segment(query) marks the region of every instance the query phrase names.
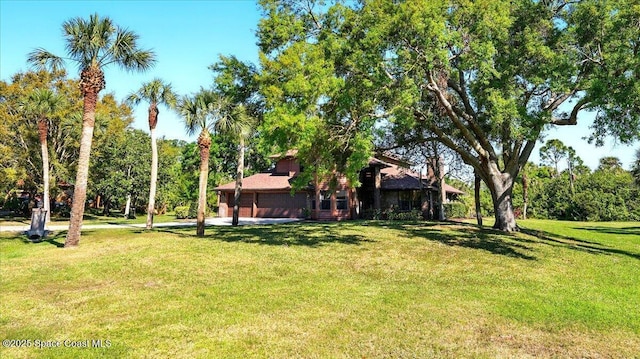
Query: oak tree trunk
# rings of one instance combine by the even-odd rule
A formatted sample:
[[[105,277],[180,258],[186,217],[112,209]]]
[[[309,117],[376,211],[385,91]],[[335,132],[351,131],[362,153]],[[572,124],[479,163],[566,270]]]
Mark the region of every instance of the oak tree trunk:
[[[495,224],[492,228],[507,232],[517,231],[518,229],[512,203],[513,177],[507,173],[499,173],[497,174],[492,174],[490,178],[491,180],[489,187],[492,197],[495,216]]]
[[[233,226],[237,226],[239,221],[239,208],[241,196],[243,175],[244,169],[244,155],[245,151],[244,147],[244,138],[241,136],[240,138],[239,151],[237,163],[237,169],[235,189],[234,198],[234,203],[232,223]]]
[[[444,179],[444,173],[442,173],[441,160],[442,160],[439,156],[438,151],[435,152],[436,156],[434,162],[434,173],[438,182],[438,198],[437,202],[438,208],[438,220],[442,221],[446,220],[446,216],[444,204],[446,197],[446,193],[444,187],[445,182]]]

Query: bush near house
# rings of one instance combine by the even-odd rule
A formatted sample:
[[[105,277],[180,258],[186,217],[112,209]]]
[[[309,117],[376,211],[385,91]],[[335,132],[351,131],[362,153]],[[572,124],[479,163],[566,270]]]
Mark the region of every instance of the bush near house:
[[[466,218],[468,213],[468,208],[464,203],[460,202],[452,202],[444,204],[446,217],[449,218]]]
[[[189,207],[187,206],[177,206],[179,207],[175,207],[174,211],[177,219],[185,219],[189,218]]]

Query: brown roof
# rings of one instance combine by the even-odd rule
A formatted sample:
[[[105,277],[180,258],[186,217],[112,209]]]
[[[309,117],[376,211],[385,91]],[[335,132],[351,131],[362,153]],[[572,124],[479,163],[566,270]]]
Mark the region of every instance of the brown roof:
[[[409,169],[391,165],[385,162],[373,159],[376,164],[383,166],[389,166],[381,168],[381,189],[386,190],[421,190],[420,179],[423,181],[422,186],[431,189],[437,188],[438,185],[433,178],[427,178]],[[291,190],[291,183],[295,177],[287,175],[268,173],[259,173],[243,179],[242,189],[248,191],[275,191],[279,190],[286,191]],[[235,188],[235,181],[216,187],[215,190],[222,191],[233,191]],[[444,188],[447,193],[463,194],[463,192],[445,183]]]
[[[369,163],[367,163],[371,166],[379,166],[382,168],[392,167],[392,165],[379,159],[372,157],[369,158]]]
[[[405,190],[412,189],[419,190],[421,187],[419,179],[419,174],[416,173],[407,169],[392,166],[381,170],[381,189],[386,190]]]
[[[278,159],[290,157],[296,157],[298,152],[297,148],[292,150],[287,150],[285,154],[284,155],[280,153],[269,156],[269,158],[274,159]]]
[[[381,179],[381,189],[386,190],[421,190],[420,179],[423,181],[422,187],[430,188],[433,189],[438,187],[437,181],[433,178],[427,178],[409,169],[394,166],[392,167],[381,169],[382,178]],[[446,193],[462,194],[465,193],[445,183],[444,187]]]
[[[260,173],[244,178],[242,184],[242,189],[251,191],[260,190],[290,190],[293,177],[286,175],[278,175],[271,173]],[[235,188],[235,181],[216,187],[215,190],[225,191],[234,190]]]

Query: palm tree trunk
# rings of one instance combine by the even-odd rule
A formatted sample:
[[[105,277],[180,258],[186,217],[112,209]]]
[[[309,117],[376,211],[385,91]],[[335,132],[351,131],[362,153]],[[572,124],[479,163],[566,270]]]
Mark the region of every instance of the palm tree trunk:
[[[70,223],[64,247],[74,247],[78,245],[80,240],[82,223],[86,200],[90,155],[93,134],[95,122],[95,112],[97,101],[98,91],[87,91],[84,96],[83,122],[77,171],[74,187],[73,199],[70,217]]]
[[[127,196],[127,199],[125,208],[125,212],[124,214],[125,218],[129,218],[131,205],[131,196],[130,192]]]
[[[235,190],[234,197],[234,203],[232,223],[233,226],[237,226],[239,221],[239,207],[241,196],[242,185],[244,166],[244,155],[245,149],[244,142],[244,138],[240,135],[239,151],[237,165],[237,170]]]
[[[151,140],[152,156],[151,173],[149,195],[149,199],[148,203],[147,214],[146,229],[153,229],[153,220],[155,208],[155,199],[157,182],[158,168],[158,155],[156,139],[155,128],[150,129]]]
[[[46,121],[39,121],[38,125],[39,129],[39,134],[41,147],[41,151],[43,172],[43,208],[46,212],[45,223],[50,223],[50,193],[49,162],[48,147],[47,138],[48,128]]]
[[[209,153],[211,141],[208,132],[202,132],[199,137],[198,142],[200,149],[200,155],[201,159],[199,181],[199,193],[197,215],[197,236],[201,237],[204,236],[205,228],[205,211],[207,203],[206,200],[206,196],[208,177],[209,157]]]

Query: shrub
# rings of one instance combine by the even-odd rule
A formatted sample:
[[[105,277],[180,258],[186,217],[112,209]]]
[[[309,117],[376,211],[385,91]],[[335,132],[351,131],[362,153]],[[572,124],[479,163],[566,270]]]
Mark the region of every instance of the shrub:
[[[422,212],[416,209],[409,211],[397,211],[393,209],[389,209],[391,210],[385,211],[388,220],[412,221],[417,221],[422,219]]]
[[[466,218],[468,211],[467,207],[464,203],[458,202],[450,202],[452,203],[448,203],[444,204],[446,217],[449,218]]]
[[[184,219],[189,218],[189,207],[187,206],[179,206],[175,208],[175,214],[177,219]]]
[[[367,209],[363,211],[362,215],[363,219],[372,220],[378,220],[382,219],[382,211],[379,209]]]

